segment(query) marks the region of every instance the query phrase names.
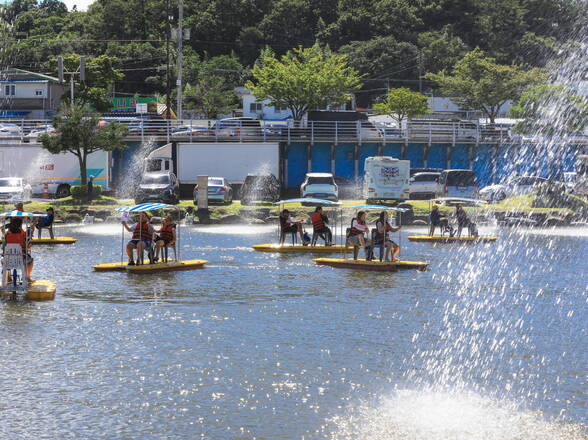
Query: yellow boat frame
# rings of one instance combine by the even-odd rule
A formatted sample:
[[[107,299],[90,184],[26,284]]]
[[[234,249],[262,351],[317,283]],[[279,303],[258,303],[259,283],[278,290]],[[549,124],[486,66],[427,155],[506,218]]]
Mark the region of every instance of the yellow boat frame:
[[[496,242],[498,238],[495,236],[470,236],[456,237],[444,236],[415,235],[411,236],[408,236],[408,240],[414,242],[444,243],[489,243]]]
[[[427,262],[411,261],[402,260],[390,262],[375,260],[368,261],[364,259],[357,259],[357,260],[341,258],[319,258],[314,259],[315,263],[336,268],[357,269],[375,271],[384,271],[413,270],[425,271],[429,264]]]

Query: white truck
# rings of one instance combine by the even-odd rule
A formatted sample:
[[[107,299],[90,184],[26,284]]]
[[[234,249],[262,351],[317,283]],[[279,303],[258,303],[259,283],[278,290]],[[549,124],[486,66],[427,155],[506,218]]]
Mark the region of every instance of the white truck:
[[[31,185],[33,194],[41,194],[46,193],[59,198],[69,196],[71,186],[80,184],[80,167],[77,157],[70,153],[53,155],[36,144],[0,144],[0,177],[21,177]],[[109,190],[111,181],[110,164],[110,153],[103,151],[99,151],[89,155],[87,163],[87,177],[94,176],[94,184],[102,186],[103,191]]]
[[[364,197],[367,203],[373,203],[377,201],[393,201],[397,202],[409,199],[410,160],[401,160],[386,156],[374,156],[365,159],[364,192]]]
[[[155,150],[148,155],[145,162],[144,172],[170,171],[175,173],[181,185],[196,185],[197,175],[202,175],[223,177],[232,184],[242,184],[248,174],[272,174],[279,179],[279,143],[265,142],[206,143],[188,143],[168,144]]]

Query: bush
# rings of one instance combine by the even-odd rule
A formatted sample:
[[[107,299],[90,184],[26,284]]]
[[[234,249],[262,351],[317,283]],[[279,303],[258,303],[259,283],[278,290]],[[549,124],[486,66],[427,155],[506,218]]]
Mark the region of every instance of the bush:
[[[86,198],[87,194],[87,185],[78,185],[70,187],[71,196],[75,199],[81,199]],[[102,191],[102,187],[98,185],[94,185],[92,193],[93,193],[93,198],[97,198],[101,196]]]

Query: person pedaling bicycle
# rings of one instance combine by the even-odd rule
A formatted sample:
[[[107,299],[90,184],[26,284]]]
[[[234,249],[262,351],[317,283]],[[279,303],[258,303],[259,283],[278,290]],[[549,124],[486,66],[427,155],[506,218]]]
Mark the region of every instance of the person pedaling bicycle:
[[[137,250],[137,264],[142,264],[142,258],[141,258],[143,251],[147,250],[151,256],[152,242],[155,230],[150,223],[149,218],[146,212],[141,212],[139,221],[134,225],[129,227],[126,221],[122,221],[123,226],[128,232],[132,232],[132,238],[127,245],[126,250],[129,260],[128,265],[132,266],[136,264],[133,258],[133,250]]]
[[[3,241],[4,245],[13,244],[17,244],[21,246],[25,267],[25,275],[28,282],[32,282],[31,277],[34,261],[30,254],[31,243],[29,239],[29,246],[27,249],[27,233],[22,228],[22,218],[12,218],[6,229],[4,232],[4,239]]]
[[[284,209],[280,214],[279,218],[280,224],[280,237],[279,244],[281,245],[284,243],[286,234],[291,233],[297,233],[299,236],[301,241],[304,246],[308,245],[311,242],[305,238],[303,228],[301,222],[296,220],[292,218],[288,209]]]
[[[332,231],[327,225],[329,221],[327,216],[323,214],[321,206],[317,206],[314,213],[311,216],[311,220],[313,227],[313,233],[317,235],[323,235],[325,242],[325,246],[332,246]]]
[[[458,227],[457,230],[457,237],[461,237],[462,229],[467,227],[469,235],[474,237],[478,235],[477,228],[474,222],[470,220],[466,212],[461,205],[457,205],[456,208],[455,215]]]
[[[443,236],[446,231],[450,236],[454,236],[454,232],[453,228],[449,224],[448,220],[440,211],[438,205],[433,205],[432,209],[429,215],[430,225],[429,235],[433,237],[435,229],[438,226]]]
[[[401,227],[393,227],[388,223],[389,217],[387,211],[382,211],[376,223],[376,231],[374,243],[374,246],[380,246],[383,242],[386,252],[385,257],[385,261],[399,261],[397,256],[400,251],[400,246],[392,240],[389,235],[392,232],[398,232]],[[390,258],[391,253],[392,253],[392,258]],[[393,254],[392,249],[394,249]]]
[[[371,260],[371,246],[372,244],[370,239],[366,238],[365,234],[369,233],[369,228],[366,223],[366,212],[362,211],[359,211],[356,217],[352,219],[351,225],[347,237],[347,243],[354,247],[354,260],[356,260],[358,252],[357,253],[358,248],[365,248],[366,260]]]
[[[173,247],[176,242],[176,226],[171,215],[169,215],[164,218],[163,223],[159,230],[155,239],[156,248],[154,261],[157,262],[161,253],[162,255],[164,248],[169,247]]]

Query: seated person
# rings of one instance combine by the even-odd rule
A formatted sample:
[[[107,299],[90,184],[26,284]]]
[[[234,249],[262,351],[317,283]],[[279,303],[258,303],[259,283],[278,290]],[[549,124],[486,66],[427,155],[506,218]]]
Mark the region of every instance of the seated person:
[[[50,206],[46,211],[47,215],[44,217],[35,225],[38,231],[38,238],[41,238],[42,229],[44,228],[48,229],[50,234],[50,238],[54,239],[53,233],[52,226],[54,219],[54,209]]]
[[[150,223],[149,218],[146,212],[141,212],[139,221],[134,226],[129,227],[126,221],[122,221],[123,226],[127,231],[132,232],[132,238],[127,245],[126,250],[129,260],[128,265],[135,265],[133,258],[133,250],[137,249],[137,265],[142,259],[141,257],[144,250],[150,250],[154,233],[154,229]]]
[[[19,244],[22,249],[25,267],[25,275],[28,282],[32,282],[31,277],[34,261],[29,252],[30,250],[30,242],[29,244],[29,248],[27,248],[27,234],[22,228],[22,218],[12,218],[10,223],[8,224],[7,229],[4,233],[4,244]]]
[[[158,261],[161,252],[163,258],[163,249],[166,247],[174,247],[176,240],[176,225],[173,221],[173,217],[169,215],[164,218],[163,223],[159,230],[155,240],[156,248],[156,252],[154,261]]]
[[[429,235],[433,237],[436,226],[439,226],[442,236],[445,230],[449,231],[450,235],[452,232],[447,219],[444,216],[439,210],[439,205],[433,205],[431,212],[429,215],[430,225]]]
[[[385,257],[385,261],[398,261],[397,255],[400,251],[400,246],[390,239],[389,234],[391,232],[396,232],[400,230],[400,227],[395,228],[390,225],[388,221],[389,219],[388,213],[385,211],[381,211],[379,218],[376,222],[376,237],[374,245],[377,246],[383,243],[385,247],[386,251]],[[392,255],[392,259],[390,259],[390,255],[392,251],[393,248],[394,250]]]
[[[465,227],[469,227],[471,222],[470,221],[467,215],[467,214],[461,205],[457,205],[456,208],[455,215],[457,222],[458,227],[457,232],[457,237],[461,236],[462,229]]]
[[[325,246],[332,246],[332,234],[331,229],[327,226],[328,222],[328,217],[322,213],[322,207],[317,206],[314,213],[311,216],[311,220],[313,227],[313,234],[323,234],[325,238]]]
[[[280,245],[284,244],[285,237],[287,233],[298,233],[298,234],[303,245],[308,245],[309,241],[305,240],[302,225],[300,221],[295,221],[291,216],[289,210],[285,209],[281,212],[279,217],[280,225]]]
[[[370,253],[368,248],[372,247],[371,246],[371,240],[365,238],[365,234],[370,231],[366,223],[366,212],[362,211],[359,211],[356,217],[352,219],[351,226],[347,240],[348,244],[354,246],[354,248],[360,248],[362,247],[366,249],[366,258]],[[357,259],[357,253],[358,252],[354,251],[354,259]]]

